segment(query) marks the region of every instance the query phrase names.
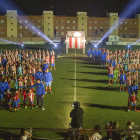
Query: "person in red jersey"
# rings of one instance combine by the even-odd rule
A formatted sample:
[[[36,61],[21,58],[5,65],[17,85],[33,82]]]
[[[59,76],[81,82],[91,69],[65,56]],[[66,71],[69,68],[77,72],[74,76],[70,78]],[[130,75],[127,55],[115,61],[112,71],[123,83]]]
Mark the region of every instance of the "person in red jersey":
[[[55,59],[54,55],[52,55],[51,60],[51,71],[53,66],[55,71],[56,70],[55,67]]]
[[[23,92],[21,93],[23,97],[23,100],[24,108],[27,109],[27,97],[26,90],[27,89],[23,88]]]
[[[28,94],[29,104],[29,109],[33,109],[34,107],[33,103],[34,101],[34,95],[31,89],[30,89]]]
[[[110,78],[112,78],[112,85],[113,83],[114,76],[113,69],[114,69],[112,65],[112,64],[111,62],[110,67],[108,67],[108,73],[109,83],[108,83],[110,86]]]
[[[17,103],[18,99],[18,98],[16,94],[16,92],[13,97],[13,103],[14,111],[18,111],[18,101]]]

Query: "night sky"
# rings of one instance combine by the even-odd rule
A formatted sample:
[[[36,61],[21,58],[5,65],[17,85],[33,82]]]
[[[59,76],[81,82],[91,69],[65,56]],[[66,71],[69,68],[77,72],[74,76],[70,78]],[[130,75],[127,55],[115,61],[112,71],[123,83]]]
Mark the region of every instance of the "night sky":
[[[88,16],[105,17],[106,17],[106,11],[109,12],[116,12],[120,14],[121,12],[128,3],[129,1],[133,1],[131,0],[0,0],[0,14],[2,15],[6,14],[6,10],[18,10],[18,15],[42,15],[43,10],[50,10],[54,11],[54,15],[55,15],[76,16],[76,12],[79,11],[83,11],[88,13]],[[128,17],[130,18],[135,16],[135,13],[140,13],[140,11],[136,10],[132,12],[132,14]],[[132,0],[134,1],[136,0]]]

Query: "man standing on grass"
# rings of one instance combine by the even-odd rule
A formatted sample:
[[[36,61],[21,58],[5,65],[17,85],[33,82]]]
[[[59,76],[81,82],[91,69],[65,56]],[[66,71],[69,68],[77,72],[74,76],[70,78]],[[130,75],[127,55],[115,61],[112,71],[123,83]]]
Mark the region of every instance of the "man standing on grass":
[[[35,85],[31,86],[30,85],[30,89],[31,89],[35,87],[36,87],[36,92],[37,100],[37,104],[36,108],[39,107],[39,99],[41,99],[41,106],[42,110],[46,110],[45,109],[43,106],[43,98],[45,94],[45,89],[43,84],[42,84],[40,79],[38,78]]]
[[[45,95],[47,92],[47,88],[49,85],[50,94],[52,94],[51,89],[51,85],[53,78],[52,80],[52,76],[51,71],[50,73],[48,67],[45,72],[43,77],[45,86]]]

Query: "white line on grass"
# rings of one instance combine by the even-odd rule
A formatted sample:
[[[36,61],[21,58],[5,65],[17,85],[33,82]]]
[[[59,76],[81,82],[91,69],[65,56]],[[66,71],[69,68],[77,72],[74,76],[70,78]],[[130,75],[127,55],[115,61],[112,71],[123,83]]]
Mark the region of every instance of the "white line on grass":
[[[74,83],[74,103],[76,100],[76,48],[75,50],[75,69],[74,80],[75,78]]]

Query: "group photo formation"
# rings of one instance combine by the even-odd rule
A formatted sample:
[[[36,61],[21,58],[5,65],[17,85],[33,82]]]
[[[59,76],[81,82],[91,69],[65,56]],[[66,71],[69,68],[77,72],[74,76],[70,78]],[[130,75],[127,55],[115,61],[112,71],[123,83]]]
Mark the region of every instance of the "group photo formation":
[[[140,140],[140,47],[140,0],[125,0],[121,1],[117,0],[105,0],[101,1],[93,0],[82,0],[72,1],[64,0],[53,1],[43,0],[1,0],[0,3],[0,140]]]

